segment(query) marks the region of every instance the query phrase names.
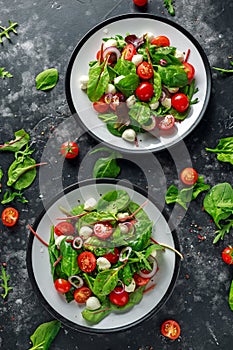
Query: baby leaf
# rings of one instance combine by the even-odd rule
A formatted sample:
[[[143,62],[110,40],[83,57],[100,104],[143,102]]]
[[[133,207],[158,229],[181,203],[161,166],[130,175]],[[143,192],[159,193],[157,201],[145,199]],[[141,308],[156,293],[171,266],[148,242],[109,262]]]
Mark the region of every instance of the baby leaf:
[[[94,294],[101,296],[104,296],[110,294],[110,293],[116,286],[118,282],[118,273],[119,269],[113,269],[115,270],[110,269],[112,270],[106,270],[99,272],[95,279],[93,288]]]
[[[97,101],[99,100],[104,93],[108,84],[109,79],[109,75],[106,62],[103,62],[100,66],[98,61],[92,67],[90,67],[89,74],[89,79],[88,83],[87,92],[88,97],[92,102]]]
[[[15,139],[8,142],[6,142],[2,145],[0,145],[0,151],[8,151],[17,152],[23,147],[29,143],[30,137],[28,133],[27,133],[22,129],[17,131],[13,134],[15,135]]]
[[[11,78],[14,76],[12,74],[7,71],[5,71],[5,67],[0,67],[0,78],[4,79],[5,78]]]
[[[37,90],[41,90],[46,91],[51,89],[55,87],[58,81],[58,72],[56,68],[51,68],[46,70],[45,70],[37,75],[36,78],[36,86]]]
[[[14,289],[13,288],[8,286],[8,282],[10,278],[10,276],[6,274],[6,271],[4,267],[2,265],[1,276],[0,274],[0,279],[2,279],[3,283],[2,285],[1,283],[1,287],[4,289],[4,293],[1,294],[1,295],[4,300],[7,296],[10,290]]]
[[[231,310],[233,311],[233,280],[231,283],[229,295],[229,305]]]
[[[220,161],[224,162],[228,162],[233,165],[233,138],[232,136],[230,137],[220,139],[218,145],[217,144],[216,148],[206,148],[206,151],[212,152],[217,154],[217,159]]]
[[[55,320],[53,321],[47,322],[40,325],[38,327],[29,339],[32,341],[33,345],[29,350],[39,349],[44,350],[48,350],[52,342],[55,338],[60,330],[61,324],[59,321]]]

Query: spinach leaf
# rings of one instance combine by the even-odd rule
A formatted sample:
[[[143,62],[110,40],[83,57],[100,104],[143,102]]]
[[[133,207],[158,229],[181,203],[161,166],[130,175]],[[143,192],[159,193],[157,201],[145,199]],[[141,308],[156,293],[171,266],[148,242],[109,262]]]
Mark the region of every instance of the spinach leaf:
[[[39,349],[42,350],[48,350],[51,344],[57,335],[61,327],[61,322],[56,320],[48,322],[47,322],[40,325],[38,327],[29,339],[32,341],[33,345],[29,350]]]
[[[82,315],[84,319],[92,324],[96,324],[98,323],[107,316],[111,313],[110,303],[108,299],[106,299],[106,300],[101,306],[98,310],[94,310],[94,311],[86,309],[86,308],[82,311]]]
[[[15,160],[10,166],[8,170],[8,179],[7,184],[8,186],[12,186],[17,190],[21,190],[26,188],[31,185],[34,180],[36,176],[36,168],[35,170],[36,163],[34,159],[28,156],[20,156],[15,159]]]
[[[107,62],[105,61],[101,64],[98,63],[100,62],[96,62],[89,70],[89,79],[87,89],[87,94],[89,99],[93,102],[98,101],[104,93],[108,84],[109,80],[109,75],[107,67]]]
[[[218,144],[217,144],[216,148],[206,148],[206,151],[213,152],[217,154],[217,159],[220,161],[224,162],[228,162],[233,165],[233,138],[232,136],[230,137],[220,139]]]
[[[37,90],[41,90],[46,91],[51,89],[55,87],[58,81],[58,72],[56,68],[49,68],[51,69],[47,69],[37,75],[35,81],[36,79],[36,86]]]
[[[182,206],[186,211],[187,209],[187,203],[188,203],[197,198],[198,195],[202,192],[207,190],[211,187],[210,186],[204,183],[204,178],[201,176],[199,176],[197,181],[193,186],[182,188],[180,191],[175,185],[171,185],[168,189],[165,196],[165,200],[167,204],[175,203],[175,202]]]
[[[115,220],[115,216],[110,212],[104,211],[106,212],[101,212],[97,211],[99,212],[91,212],[79,218],[79,219],[76,224],[77,229],[79,230],[81,226],[85,226],[92,225],[98,222],[105,221],[113,221]],[[97,205],[98,207],[98,202]]]
[[[231,310],[233,311],[233,280],[231,283],[229,294],[229,300],[228,298],[229,305]]]
[[[150,119],[151,115],[151,111],[150,107],[146,104],[140,102],[136,102],[131,108],[129,112],[130,117],[137,123],[141,125],[146,124]]]
[[[118,274],[119,268],[117,269],[110,269],[99,272],[96,277],[94,282],[93,289],[94,294],[98,296],[106,296],[111,293],[112,290],[117,286],[118,280]]]
[[[70,243],[66,242],[66,238],[65,238],[61,241],[60,246],[60,255],[62,256],[61,263],[61,271],[66,274],[67,277],[72,276],[78,274],[80,271],[80,269],[78,265],[77,258],[78,254],[76,250],[73,249]]]
[[[139,77],[136,73],[133,73],[129,74],[123,78],[117,83],[115,85],[117,89],[123,93],[126,98],[127,98],[135,93],[134,92],[138,86],[140,81]]]
[[[154,72],[153,80],[154,94],[153,99],[154,101],[158,101],[161,95],[162,91],[162,86],[160,74],[158,74],[155,70]]]
[[[48,250],[50,261],[51,271],[53,278],[53,280],[55,280],[60,277],[60,264],[56,264],[54,267],[54,263],[56,262],[60,255],[60,253],[56,246],[55,242],[54,231],[54,226],[51,227],[50,235],[50,239],[49,243]]]
[[[95,163],[93,170],[93,177],[96,178],[106,178],[104,177],[112,178],[116,178],[119,174],[121,170],[117,162],[117,157],[122,157],[120,153],[118,152],[113,152],[107,148],[103,147],[100,148],[95,150],[89,153],[91,154],[95,153],[99,151],[103,151],[103,150],[108,152],[111,154],[107,157],[102,157],[98,159]]]
[[[126,76],[132,73],[136,73],[136,68],[135,64],[131,61],[130,61],[123,59],[119,59],[114,67],[114,69],[117,73],[118,75],[122,75]]]
[[[22,129],[20,130],[19,130],[14,133],[15,137],[15,139],[8,142],[6,142],[2,145],[0,145],[0,151],[8,151],[17,152],[23,147],[27,145],[30,139],[30,137],[28,133],[27,133]]]
[[[0,78],[4,79],[7,78],[12,78],[13,76],[11,73],[5,70],[5,67],[0,67]]]
[[[11,202],[15,200],[16,198],[19,202],[23,203],[27,203],[28,201],[23,195],[21,192],[12,192],[9,190],[8,190],[4,193],[3,200],[2,199],[1,204],[6,204]],[[1,189],[0,191],[1,193]]]
[[[188,80],[187,75],[182,67],[173,65],[171,65],[166,67],[158,66],[158,73],[159,73],[161,77],[162,83],[169,87],[182,87],[188,84]]]
[[[176,15],[175,14],[175,11],[173,5],[173,0],[164,0],[164,5],[166,9],[167,7],[168,13],[172,16]]]
[[[203,202],[205,211],[210,215],[211,215],[217,227],[221,229],[220,221],[228,219],[233,213],[233,190],[230,184],[228,183],[221,183],[212,187],[211,189],[206,195]]]
[[[116,190],[108,192],[101,197],[97,204],[97,210],[99,211],[108,212],[114,214],[123,210],[126,209],[130,201],[130,198],[128,194],[125,190]]]
[[[221,238],[223,241],[225,234],[228,234],[233,227],[233,219],[231,220],[227,220],[226,219],[225,224],[221,224],[221,228],[219,230],[215,231],[216,236],[215,237],[213,241],[214,244],[218,242]]]

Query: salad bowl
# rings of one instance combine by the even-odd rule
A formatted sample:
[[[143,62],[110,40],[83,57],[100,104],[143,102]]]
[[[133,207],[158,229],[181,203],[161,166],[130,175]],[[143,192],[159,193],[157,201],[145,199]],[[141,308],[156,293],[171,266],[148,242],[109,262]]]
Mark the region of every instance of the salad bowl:
[[[204,51],[198,42],[189,32],[179,25],[170,20],[149,14],[141,14],[127,14],[108,19],[91,29],[76,46],[72,54],[67,67],[65,87],[67,100],[71,111],[76,117],[78,124],[93,137],[97,141],[117,150],[128,153],[141,153],[156,152],[171,147],[179,142],[192,132],[202,118],[205,112],[209,101],[211,89],[211,75],[209,63]],[[91,62],[96,61],[97,53],[100,49],[101,45],[106,38],[115,38],[116,35],[125,38],[128,33],[141,37],[147,33],[152,33],[156,36],[165,36],[169,38],[171,47],[176,48],[180,52],[185,54],[189,53],[188,62],[195,67],[195,94],[192,98],[199,102],[191,105],[187,117],[181,121],[176,119],[175,126],[172,133],[156,132],[149,132],[144,130],[137,135],[137,142],[131,142],[110,132],[102,118],[98,118],[98,113],[94,110],[93,105],[86,90],[82,88],[82,76],[88,76]]]
[[[179,273],[180,263],[180,257],[177,253],[179,249],[178,239],[175,231],[171,231],[164,214],[157,203],[142,189],[136,186],[129,185],[129,183],[124,181],[119,182],[111,179],[99,179],[97,180],[87,180],[73,185],[67,188],[53,199],[40,214],[33,225],[33,230],[43,241],[39,240],[31,231],[29,238],[27,253],[27,265],[29,277],[35,292],[45,309],[67,326],[82,332],[95,333],[102,333],[115,332],[132,327],[149,318],[161,309],[173,291]],[[131,201],[141,206],[146,202],[146,204],[143,209],[153,225],[151,236],[154,241],[162,245],[171,247],[168,249],[164,249],[160,254],[156,255],[158,266],[153,287],[148,289],[147,293],[144,293],[140,302],[126,310],[115,310],[108,315],[96,324],[91,323],[82,317],[82,312],[85,306],[78,303],[74,300],[67,302],[63,294],[57,292],[54,286],[50,263],[50,259],[48,247],[41,242],[49,243],[51,231],[51,227],[57,224],[57,219],[62,216],[61,207],[67,211],[93,197],[97,202],[102,196],[111,191],[126,191],[129,196]]]

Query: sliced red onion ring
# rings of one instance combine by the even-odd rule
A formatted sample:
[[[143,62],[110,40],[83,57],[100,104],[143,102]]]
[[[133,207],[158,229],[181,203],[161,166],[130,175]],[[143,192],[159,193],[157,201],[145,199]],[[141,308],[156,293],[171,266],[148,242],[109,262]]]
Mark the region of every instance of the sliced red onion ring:
[[[114,291],[116,294],[120,294],[124,292],[125,288],[124,284],[121,280],[117,281],[121,284],[121,286],[117,286],[114,290]]]
[[[155,129],[157,125],[157,121],[155,116],[153,114],[151,117],[151,123],[147,125],[142,125],[143,129],[147,131],[151,131]]]
[[[166,66],[167,65],[167,61],[164,59],[160,59],[159,64],[162,66]]]
[[[74,238],[72,243],[72,247],[77,250],[81,249],[82,245],[83,245],[83,241],[81,237],[79,236],[78,236]]]
[[[162,89],[161,95],[159,99],[159,102],[163,102],[165,100],[166,96],[165,90],[164,92]]]
[[[124,248],[123,248],[120,253],[119,257],[119,261],[122,262],[124,262],[128,260],[130,255],[132,251],[132,248],[128,246]]]
[[[120,50],[114,46],[109,46],[111,47],[108,47],[104,50],[103,55],[104,60],[108,55],[109,55],[113,53],[116,55],[117,61],[120,58],[121,54]]]
[[[68,277],[68,280],[72,285],[73,286],[76,288],[78,288],[82,287],[84,283],[83,279],[79,276],[75,275]]]
[[[148,259],[152,264],[152,270],[147,273],[145,273],[141,271],[140,270],[139,275],[143,278],[150,278],[154,276],[158,269],[158,266],[157,261],[154,257],[150,256]]]

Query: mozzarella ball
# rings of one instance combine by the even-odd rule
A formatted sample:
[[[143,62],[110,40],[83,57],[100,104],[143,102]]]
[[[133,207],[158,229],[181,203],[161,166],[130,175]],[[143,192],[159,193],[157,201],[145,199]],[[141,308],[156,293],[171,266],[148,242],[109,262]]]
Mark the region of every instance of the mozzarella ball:
[[[130,142],[134,142],[136,138],[136,132],[132,129],[126,129],[122,134],[122,138],[127,141]]]
[[[79,231],[79,236],[84,240],[88,239],[93,233],[93,229],[91,227],[87,226],[82,226]]]
[[[96,199],[92,198],[89,198],[89,199],[85,201],[84,206],[84,210],[90,211],[94,209],[97,203]]]
[[[86,308],[89,310],[96,310],[100,308],[101,306],[101,305],[98,298],[94,296],[92,296],[88,298],[86,302]]]
[[[101,270],[105,270],[110,269],[111,265],[111,264],[107,259],[103,257],[99,257],[96,262],[99,269]]]

